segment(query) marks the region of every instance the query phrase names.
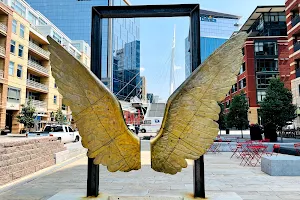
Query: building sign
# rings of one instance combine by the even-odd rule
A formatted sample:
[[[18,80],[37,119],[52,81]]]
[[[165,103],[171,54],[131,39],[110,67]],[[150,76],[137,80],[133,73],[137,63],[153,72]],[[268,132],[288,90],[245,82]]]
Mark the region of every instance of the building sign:
[[[6,106],[6,110],[20,110],[20,104],[19,103],[7,102]]]
[[[200,17],[201,21],[212,22],[216,23],[218,21],[216,19],[211,16],[202,16]]]

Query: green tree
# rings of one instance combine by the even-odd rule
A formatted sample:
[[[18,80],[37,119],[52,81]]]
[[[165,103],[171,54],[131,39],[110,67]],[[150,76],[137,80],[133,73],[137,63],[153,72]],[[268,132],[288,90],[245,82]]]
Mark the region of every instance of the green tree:
[[[66,119],[64,115],[63,114],[61,109],[58,109],[55,115],[55,121],[56,121],[60,124],[66,124]]]
[[[277,135],[276,130],[282,131],[282,127],[285,126],[286,122],[291,121],[296,118],[296,111],[297,107],[292,104],[292,93],[288,89],[284,87],[284,83],[279,80],[279,79],[275,78],[270,80],[270,84],[267,89],[266,96],[263,100],[260,105],[260,112],[262,119],[264,127],[265,132],[265,136],[272,141],[277,141]]]
[[[249,107],[244,93],[243,91],[238,95],[236,95],[233,99],[231,104],[229,108],[229,112],[227,116],[227,123],[228,127],[234,127],[241,131],[242,139],[243,137],[243,130],[247,128],[249,124],[248,117],[248,111]]]
[[[27,103],[27,105],[22,104],[22,109],[20,113],[17,117],[19,123],[23,124],[25,129],[27,129],[27,131],[34,126],[35,112],[35,108],[32,104],[32,100],[30,98]]]
[[[224,112],[224,105],[222,103],[218,102],[218,103],[220,107],[221,111],[219,115],[219,120],[216,122],[219,124],[220,132],[220,134],[222,130],[226,129],[226,114]]]

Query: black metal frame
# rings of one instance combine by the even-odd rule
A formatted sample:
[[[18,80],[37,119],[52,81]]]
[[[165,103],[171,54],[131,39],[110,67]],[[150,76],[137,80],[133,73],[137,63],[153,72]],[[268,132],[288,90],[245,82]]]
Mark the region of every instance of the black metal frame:
[[[199,4],[178,4],[176,5],[154,5],[132,6],[97,6],[92,8],[92,19],[91,42],[91,70],[100,80],[101,78],[102,32],[102,19],[109,18],[139,18],[162,17],[176,17],[185,16],[190,17],[190,41],[191,63],[192,72],[201,64],[200,51],[200,8]],[[203,155],[201,158],[195,161],[194,170],[194,196],[205,198],[204,181],[204,168]],[[93,177],[88,177],[88,185],[87,196],[98,196],[99,180],[99,173],[94,173],[100,169],[89,160],[88,175]]]

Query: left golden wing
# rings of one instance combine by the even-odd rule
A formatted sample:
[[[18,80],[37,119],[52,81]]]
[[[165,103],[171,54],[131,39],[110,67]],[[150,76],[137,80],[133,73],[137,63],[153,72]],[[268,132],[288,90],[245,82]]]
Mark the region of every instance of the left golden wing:
[[[185,159],[190,159],[195,160],[205,153],[210,146],[217,135],[219,130],[219,126],[216,122],[219,117],[220,108],[217,102],[222,100],[228,92],[236,80],[236,77],[241,66],[243,57],[241,49],[247,37],[247,33],[239,33],[228,41],[218,49],[199,67],[191,75],[170,97],[167,103],[162,126],[158,134],[151,142],[151,167],[157,171],[171,174],[175,174],[183,168],[187,167],[187,163]]]
[[[98,78],[89,70],[85,67],[60,45],[54,40],[48,36],[51,66],[52,72],[59,90],[63,96],[65,104],[71,107],[72,113],[82,138],[82,145],[88,149],[88,157],[94,158],[94,164],[101,164],[107,167],[110,172],[121,171],[127,172],[133,170],[137,170],[141,168],[140,155],[140,141],[138,137],[129,130],[125,122],[120,104],[118,100]]]

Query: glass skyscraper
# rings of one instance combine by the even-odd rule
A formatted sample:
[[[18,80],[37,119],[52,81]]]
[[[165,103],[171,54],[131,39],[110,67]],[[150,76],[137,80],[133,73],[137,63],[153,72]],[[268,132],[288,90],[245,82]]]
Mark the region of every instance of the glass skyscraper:
[[[109,19],[103,20],[102,29],[102,49],[101,78],[102,82],[110,88],[118,97],[120,99],[129,101],[131,97],[138,95],[141,89],[140,66],[140,54],[139,19],[113,19],[110,27]],[[69,37],[73,40],[84,40],[91,44],[91,13],[93,6],[99,6],[128,5],[127,1],[123,0],[69,0],[27,0],[28,3],[35,9],[40,11]],[[112,43],[110,47],[108,42],[110,37],[112,39]],[[112,30],[110,35],[110,30]]]
[[[230,38],[234,31],[238,31],[239,27],[238,21],[241,17],[233,15],[205,10],[200,9],[200,30],[201,60],[202,62],[206,60],[213,52]],[[187,37],[185,41],[185,71],[186,79],[191,73],[191,59],[190,48],[189,37]]]

